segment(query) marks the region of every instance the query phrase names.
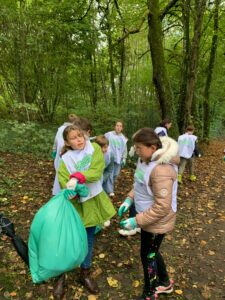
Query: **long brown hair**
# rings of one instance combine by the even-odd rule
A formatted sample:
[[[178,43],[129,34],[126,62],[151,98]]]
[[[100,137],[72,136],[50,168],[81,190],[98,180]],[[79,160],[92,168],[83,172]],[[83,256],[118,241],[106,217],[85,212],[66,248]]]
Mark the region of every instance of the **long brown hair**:
[[[85,139],[85,135],[83,130],[77,126],[74,125],[70,125],[66,127],[63,132],[63,138],[65,142],[68,142],[68,136],[71,131],[77,131],[83,135]],[[62,156],[64,154],[69,150],[73,150],[72,148],[64,143],[64,147],[63,145],[60,155]]]

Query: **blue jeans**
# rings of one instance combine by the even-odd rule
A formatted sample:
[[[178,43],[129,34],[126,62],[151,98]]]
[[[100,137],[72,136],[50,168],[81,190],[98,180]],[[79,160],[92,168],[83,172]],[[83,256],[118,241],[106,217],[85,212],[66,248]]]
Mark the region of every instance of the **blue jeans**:
[[[89,269],[91,267],[92,259],[93,250],[94,242],[95,232],[96,226],[92,226],[94,227],[90,227],[86,228],[88,243],[88,253],[84,261],[82,262],[81,267],[83,269]]]
[[[108,178],[103,184],[103,188],[105,192],[109,194],[109,193],[113,193],[114,191],[114,185],[115,181],[119,174],[121,169],[121,165],[116,163],[114,163],[113,169]]]

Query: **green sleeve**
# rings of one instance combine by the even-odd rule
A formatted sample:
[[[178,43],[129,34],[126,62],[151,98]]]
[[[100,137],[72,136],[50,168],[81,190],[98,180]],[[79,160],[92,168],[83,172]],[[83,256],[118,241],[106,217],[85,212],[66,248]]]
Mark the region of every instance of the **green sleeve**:
[[[66,183],[69,181],[70,177],[70,175],[67,169],[63,160],[61,160],[59,166],[57,173],[60,186],[62,187],[60,188],[64,188],[66,187]]]
[[[103,154],[101,148],[98,144],[94,143],[92,143],[93,148],[94,146],[94,151],[92,159],[91,164],[88,170],[82,171],[81,172],[86,178],[87,182],[95,182],[101,179],[102,174],[105,167],[105,163]]]

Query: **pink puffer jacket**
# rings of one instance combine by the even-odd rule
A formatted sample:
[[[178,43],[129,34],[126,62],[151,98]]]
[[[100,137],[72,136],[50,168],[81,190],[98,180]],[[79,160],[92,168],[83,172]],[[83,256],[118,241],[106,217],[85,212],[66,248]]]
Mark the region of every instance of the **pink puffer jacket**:
[[[149,185],[153,193],[154,197],[154,203],[152,207],[143,212],[136,214],[136,222],[143,230],[157,234],[161,234],[169,232],[173,230],[175,223],[176,217],[176,213],[173,211],[171,206],[172,202],[172,197],[173,185],[177,178],[177,173],[175,169],[171,164],[179,165],[179,158],[177,154],[178,149],[176,141],[168,137],[162,137],[161,140],[163,145],[163,149],[157,150],[152,158],[158,163],[151,173],[149,180]]]

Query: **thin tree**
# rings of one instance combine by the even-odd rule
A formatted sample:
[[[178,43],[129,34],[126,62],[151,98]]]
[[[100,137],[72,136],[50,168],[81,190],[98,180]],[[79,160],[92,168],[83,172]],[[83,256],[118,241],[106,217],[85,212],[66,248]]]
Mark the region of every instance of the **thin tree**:
[[[210,131],[210,125],[211,119],[210,110],[211,112],[210,105],[210,90],[212,82],[213,72],[215,61],[216,54],[218,43],[218,37],[219,17],[219,7],[221,0],[215,0],[214,7],[214,11],[213,15],[214,17],[213,34],[212,38],[209,62],[206,73],[206,79],[204,93],[203,111],[204,115],[203,124],[203,137],[207,140],[208,140]]]

